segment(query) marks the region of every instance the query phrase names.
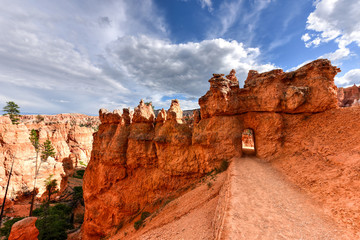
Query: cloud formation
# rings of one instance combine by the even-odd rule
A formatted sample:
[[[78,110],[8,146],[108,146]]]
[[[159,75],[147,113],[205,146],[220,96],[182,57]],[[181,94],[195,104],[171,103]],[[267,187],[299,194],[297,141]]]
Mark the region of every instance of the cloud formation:
[[[338,85],[343,86],[347,86],[355,84],[359,84],[360,82],[360,69],[353,69],[349,71],[343,76],[341,77],[335,77],[335,83]]]
[[[199,0],[202,8],[208,8],[209,11],[212,11],[213,10],[212,5],[212,0]]]
[[[315,11],[308,16],[306,29],[310,32],[303,34],[302,39],[305,43],[306,47],[318,46],[322,43],[326,43],[334,40],[338,44],[338,48],[335,53],[330,53],[325,56],[332,60],[337,60],[342,59],[350,55],[350,51],[348,47],[351,43],[356,43],[360,48],[360,1],[356,0],[321,0],[316,2]]]
[[[168,94],[181,93],[190,96],[199,96],[204,93],[208,88],[208,82],[205,80],[210,78],[212,72],[227,73],[233,68],[237,70],[237,74],[242,81],[246,78],[248,70],[254,68],[260,71],[270,70],[275,67],[271,64],[259,64],[257,61],[261,51],[257,48],[246,48],[243,44],[236,41],[227,41],[223,39],[204,40],[196,43],[192,42],[181,44],[174,44],[169,41],[152,38],[145,36],[138,37],[128,36],[120,38],[109,45],[107,51],[107,58],[112,66],[130,78],[137,85]]]
[[[232,67],[238,71],[239,79],[244,80],[249,69],[263,71],[272,69],[274,66],[270,64],[261,64],[259,59],[260,49],[246,47],[240,42],[221,39],[206,40],[198,42],[174,43],[167,39],[168,30],[161,14],[151,1],[111,1],[104,5],[95,0],[90,0],[86,8],[73,1],[57,3],[46,1],[29,1],[23,2],[10,0],[0,6],[0,26],[3,33],[0,38],[0,100],[2,104],[11,100],[17,102],[25,113],[48,113],[77,112],[96,115],[98,109],[103,107],[111,109],[136,106],[141,98],[152,101],[156,107],[169,107],[171,98],[178,97],[184,109],[198,107],[197,98],[204,94],[209,88],[208,80],[213,72],[228,73]]]

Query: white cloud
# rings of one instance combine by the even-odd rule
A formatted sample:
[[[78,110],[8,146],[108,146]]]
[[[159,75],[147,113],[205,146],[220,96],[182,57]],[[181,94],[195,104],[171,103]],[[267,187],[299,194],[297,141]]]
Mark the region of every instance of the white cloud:
[[[335,52],[329,53],[324,55],[318,58],[324,58],[328,59],[332,61],[336,61],[344,58],[349,56],[350,54],[350,50],[347,48],[338,48]]]
[[[256,33],[256,28],[263,10],[267,8],[274,0],[254,0],[251,4],[247,4],[244,0],[223,0],[220,4],[212,18],[213,22],[210,26],[208,32],[208,38],[216,38],[225,36],[229,31],[236,27],[236,31],[239,39],[246,36],[247,42],[251,43]]]
[[[309,34],[307,33],[305,34],[300,38],[305,42],[306,42],[310,40],[311,38]]]
[[[74,1],[54,3],[50,1],[9,1],[0,5],[0,27],[2,31],[0,38],[0,93],[2,104],[9,100],[17,102],[23,112],[43,113],[77,112],[91,114],[96,114],[98,109],[102,107],[111,109],[136,106],[141,98],[152,101],[156,107],[168,108],[170,104],[169,98],[181,96],[180,103],[184,109],[197,107],[197,99],[209,89],[208,80],[213,72],[228,73],[232,68],[236,69],[239,80],[243,83],[249,70],[267,71],[275,67],[271,64],[262,64],[260,60],[260,49],[245,47],[241,42],[218,39],[176,44],[166,40],[168,31],[163,19],[151,1],[112,1],[107,4],[99,5],[97,1],[89,0],[86,11]]]
[[[358,84],[360,83],[360,69],[353,69],[349,71],[343,76],[341,77],[335,77],[335,82],[337,86],[345,86],[349,85]]]
[[[213,10],[212,5],[212,0],[199,0],[201,4],[201,7],[204,8],[208,8],[209,11],[212,11]]]
[[[329,53],[330,56],[337,60],[349,56],[350,51],[345,47],[354,42],[360,47],[360,0],[322,0],[316,2],[315,11],[308,16],[306,29],[313,32],[312,34],[305,33],[302,38],[306,45],[306,47],[314,46],[334,40],[338,45],[339,49],[333,53]]]
[[[221,39],[205,40],[197,43],[191,42],[183,44],[174,44],[168,41],[152,38],[145,36],[139,37],[123,37],[112,43],[108,48],[108,55],[109,63],[120,72],[126,73],[134,83],[147,88],[155,92],[162,92],[165,94],[181,93],[190,96],[195,96],[199,97],[207,91],[209,86],[206,80],[210,78],[212,72],[227,73],[233,68],[236,69],[239,79],[243,82],[247,75],[248,70],[253,69],[261,71],[271,70],[275,67],[270,64],[259,64],[258,58],[261,51],[257,48],[246,48],[243,44],[236,41],[228,41]]]
[[[166,36],[166,27],[162,18],[158,13],[152,2],[139,0],[128,2],[114,1],[104,5],[92,0],[87,1],[86,9],[74,2],[24,1],[11,0],[3,2],[0,6],[0,26],[2,33],[0,37],[0,95],[5,96],[1,105],[8,99],[16,101],[23,107],[25,112],[33,112],[50,113],[75,111],[85,113],[96,113],[99,106],[114,107],[125,103],[131,94],[116,76],[109,75],[102,65],[103,59],[99,58],[104,51],[106,44],[124,35],[140,32],[155,36]],[[55,102],[51,99],[62,99]]]

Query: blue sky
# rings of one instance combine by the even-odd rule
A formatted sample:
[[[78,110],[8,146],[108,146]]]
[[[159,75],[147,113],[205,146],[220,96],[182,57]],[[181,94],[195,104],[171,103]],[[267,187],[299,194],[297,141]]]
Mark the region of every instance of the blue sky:
[[[14,101],[20,105],[22,113],[49,114],[74,112],[96,115],[99,108],[106,108],[110,110],[136,106],[141,99],[152,101],[156,108],[168,109],[172,98],[178,98],[183,109],[198,108],[197,100],[209,89],[208,79],[215,73],[228,73],[232,68],[236,69],[238,78],[242,85],[249,70],[268,71],[278,67],[290,72],[307,62],[320,58],[328,58],[343,71],[334,79],[338,87],[360,83],[360,0],[227,0],[223,1],[211,0],[67,0],[61,1],[31,0],[27,1],[4,0],[0,8],[0,108],[4,106],[6,101]]]

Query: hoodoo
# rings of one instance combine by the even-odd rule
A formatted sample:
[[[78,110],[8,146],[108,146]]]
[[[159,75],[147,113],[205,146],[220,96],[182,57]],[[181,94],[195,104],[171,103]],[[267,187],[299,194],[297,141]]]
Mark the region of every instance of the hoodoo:
[[[43,183],[50,175],[65,187],[66,183],[66,178],[74,171],[74,167],[78,166],[82,163],[85,164],[89,161],[92,147],[92,135],[95,130],[93,128],[97,127],[99,123],[99,118],[80,114],[60,114],[58,115],[24,115],[20,116],[20,124],[14,125],[7,116],[0,116],[0,194],[0,198],[4,197],[5,188],[8,174],[11,167],[12,160],[14,160],[14,171],[12,175],[9,189],[8,198],[13,199],[28,194],[33,188],[35,161],[35,150],[29,138],[32,129],[36,130],[39,135],[40,144],[48,139],[53,143],[56,153],[55,158],[50,158],[46,161],[42,162],[39,173],[37,189],[40,197],[46,190]]]
[[[83,239],[98,239],[115,232],[117,226],[130,221],[134,216],[188,183],[201,177],[218,167],[224,159],[229,160],[243,155],[242,145],[244,129],[252,129],[257,157],[268,162],[292,182],[314,197],[326,210],[335,221],[354,232],[358,231],[360,216],[357,206],[360,199],[360,194],[355,183],[359,180],[356,171],[360,166],[360,144],[357,140],[360,126],[360,108],[342,109],[338,107],[337,88],[334,84],[334,77],[340,70],[327,60],[321,59],[312,62],[292,72],[284,72],[280,69],[262,73],[250,70],[244,88],[240,88],[234,69],[225,78],[223,74],[214,74],[210,81],[210,90],[199,99],[200,112],[194,111],[194,125],[182,121],[182,113],[178,100],[173,100],[169,111],[161,110],[156,119],[151,105],[146,105],[142,100],[132,116],[127,109],[111,113],[103,109],[99,112],[101,123],[99,131],[95,133],[91,159],[85,173],[84,181],[85,217],[83,228]],[[348,178],[348,181],[338,181],[339,178]],[[342,219],[349,219],[345,223]],[[330,179],[335,179],[332,184]]]

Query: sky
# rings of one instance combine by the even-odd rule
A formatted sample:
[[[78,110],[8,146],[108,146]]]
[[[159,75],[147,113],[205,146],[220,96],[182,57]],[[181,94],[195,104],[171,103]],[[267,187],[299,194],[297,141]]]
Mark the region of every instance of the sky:
[[[0,9],[0,109],[9,101],[13,101],[19,105],[22,114],[41,114],[80,113],[97,116],[100,107],[110,110],[136,107],[141,99],[147,102],[152,102],[156,109],[170,107],[171,99],[179,98],[182,109],[198,108],[198,98],[206,93],[212,73],[228,73],[235,68],[241,87],[250,69],[262,72],[278,68],[291,71],[317,58],[327,58],[342,70],[335,78],[336,86],[341,87],[360,83],[360,0],[150,0],[65,0],[59,1],[37,0],[3,0]]]

